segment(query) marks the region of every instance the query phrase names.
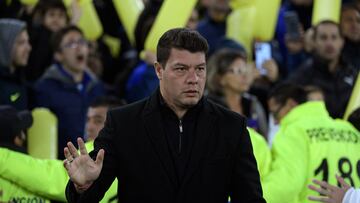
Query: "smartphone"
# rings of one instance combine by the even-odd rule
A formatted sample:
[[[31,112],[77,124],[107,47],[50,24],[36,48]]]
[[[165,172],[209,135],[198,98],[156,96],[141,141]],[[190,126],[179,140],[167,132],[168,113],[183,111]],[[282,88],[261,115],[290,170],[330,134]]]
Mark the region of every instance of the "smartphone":
[[[256,42],[255,45],[255,64],[258,69],[260,72],[260,74],[265,75],[266,73],[266,69],[262,66],[265,61],[271,59],[272,57],[271,51],[271,47],[270,43],[266,42]]]
[[[286,13],[285,11],[284,18],[286,30],[286,33],[289,38],[289,40],[299,40],[301,36],[299,28],[300,24],[299,18],[297,13],[293,11],[287,11]]]

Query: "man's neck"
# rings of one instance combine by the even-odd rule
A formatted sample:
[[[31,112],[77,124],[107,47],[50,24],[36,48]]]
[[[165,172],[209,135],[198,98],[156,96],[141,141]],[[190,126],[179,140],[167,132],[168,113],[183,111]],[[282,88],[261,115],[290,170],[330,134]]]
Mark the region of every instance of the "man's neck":
[[[328,68],[329,72],[334,73],[336,72],[338,65],[339,59],[337,58],[331,61],[330,62],[328,66]]]
[[[227,104],[228,107],[232,110],[241,114],[243,113],[241,103],[241,94],[238,93],[234,91],[230,90],[225,90],[227,91],[224,91],[225,100]]]
[[[163,100],[168,107],[174,112],[179,119],[183,118],[183,117],[187,111],[189,109],[185,108],[180,108],[177,106],[172,102],[170,102],[170,98],[169,100],[165,95],[164,92],[160,87],[160,92],[161,96],[163,99]]]
[[[84,71],[72,71],[70,68],[66,67],[63,63],[64,70],[70,74],[73,78],[76,83],[80,83],[83,79],[84,73]]]

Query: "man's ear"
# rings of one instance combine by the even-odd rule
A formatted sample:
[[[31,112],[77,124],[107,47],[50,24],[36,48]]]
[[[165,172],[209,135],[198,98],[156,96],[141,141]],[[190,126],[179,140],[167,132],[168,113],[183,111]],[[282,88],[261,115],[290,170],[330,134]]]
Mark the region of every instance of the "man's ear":
[[[163,68],[161,64],[159,62],[155,61],[154,66],[156,73],[157,76],[160,81],[162,78],[162,74]]]
[[[22,139],[22,133],[20,133],[20,134],[15,136],[13,141],[14,145],[18,146],[19,147],[23,147],[24,143],[24,139]]]

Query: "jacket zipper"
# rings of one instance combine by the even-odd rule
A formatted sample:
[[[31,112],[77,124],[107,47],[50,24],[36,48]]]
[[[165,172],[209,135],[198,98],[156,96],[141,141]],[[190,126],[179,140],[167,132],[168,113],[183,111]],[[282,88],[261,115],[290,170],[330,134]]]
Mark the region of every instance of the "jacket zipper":
[[[178,153],[180,154],[182,150],[182,138],[183,130],[182,121],[180,118],[179,123],[179,133],[180,131],[179,136],[179,140]]]

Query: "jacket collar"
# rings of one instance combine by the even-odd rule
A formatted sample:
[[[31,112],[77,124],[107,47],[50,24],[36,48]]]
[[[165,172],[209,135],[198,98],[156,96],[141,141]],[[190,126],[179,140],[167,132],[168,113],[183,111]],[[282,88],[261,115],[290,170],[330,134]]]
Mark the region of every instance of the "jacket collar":
[[[172,161],[165,135],[165,132],[162,123],[161,110],[160,92],[159,87],[155,92],[147,101],[142,116],[147,132],[147,134],[164,168],[171,183],[175,186],[177,185],[176,177],[175,168]],[[213,113],[213,108],[205,98],[202,98],[200,101],[202,106],[197,122],[196,132],[188,165],[184,178],[182,181],[182,185],[186,184],[194,173],[200,166],[200,161],[204,153],[207,148],[209,137],[212,136],[214,123],[216,119]]]

